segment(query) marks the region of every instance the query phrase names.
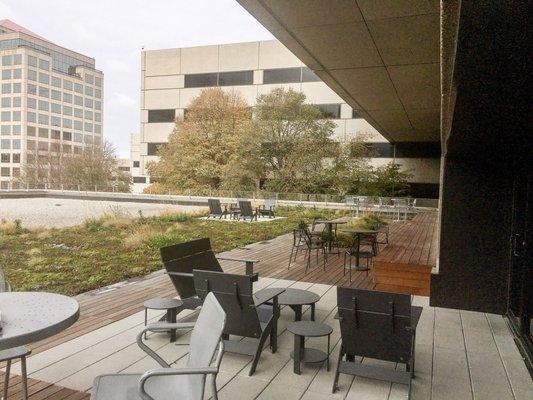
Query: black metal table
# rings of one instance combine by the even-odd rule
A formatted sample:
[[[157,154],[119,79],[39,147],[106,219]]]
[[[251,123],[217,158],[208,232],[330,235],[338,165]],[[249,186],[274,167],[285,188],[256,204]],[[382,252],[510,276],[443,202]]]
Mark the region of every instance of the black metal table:
[[[333,236],[333,227],[335,224],[335,229],[336,231],[336,226],[340,224],[346,224],[347,222],[348,221],[338,220],[317,220],[316,223],[319,224],[324,224],[326,227],[328,234],[328,251],[330,254],[332,250]]]
[[[177,318],[178,308],[183,305],[183,301],[177,299],[159,298],[148,299],[144,304],[145,312],[145,316],[144,325],[147,326],[147,315],[148,309],[159,310],[165,310],[166,312],[165,321],[175,323]],[[170,332],[170,341],[173,342],[176,340],[176,330],[172,329]],[[146,332],[145,334],[145,340],[146,338]]]
[[[314,321],[315,317],[315,304],[320,300],[320,296],[313,292],[305,290],[292,288],[288,288],[278,296],[278,305],[286,305],[293,309],[295,316],[295,321],[300,321],[302,318],[302,307],[308,304],[311,308],[311,320]],[[267,294],[271,291],[278,291],[280,288],[265,288],[259,292]]]
[[[378,230],[370,230],[359,228],[341,228],[340,231],[354,235],[357,245],[356,260],[356,264],[354,269],[357,271],[367,271],[369,270],[368,266],[363,268],[360,267],[360,249],[361,235],[368,234],[378,234]],[[348,268],[352,268],[351,264]]]
[[[300,368],[300,363],[307,363],[314,364],[326,361],[326,367],[328,372],[329,370],[330,336],[333,330],[329,325],[313,321],[296,321],[288,325],[287,330],[294,334],[294,350],[291,354],[291,356],[294,360],[294,373],[299,374],[301,373]],[[327,352],[311,348],[305,348],[305,337],[322,337],[327,335]]]

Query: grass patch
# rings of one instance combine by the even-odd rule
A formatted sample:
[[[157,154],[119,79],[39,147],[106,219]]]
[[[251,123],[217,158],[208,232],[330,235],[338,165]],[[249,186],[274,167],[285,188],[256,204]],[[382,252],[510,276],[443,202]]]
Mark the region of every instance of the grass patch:
[[[46,291],[73,295],[138,276],[142,276],[161,268],[159,247],[203,237],[209,237],[216,252],[226,251],[252,243],[270,239],[295,229],[301,221],[309,222],[314,218],[332,218],[344,215],[341,211],[295,207],[278,207],[277,214],[286,218],[260,223],[228,222],[198,219],[198,215],[179,213],[169,211],[154,217],[147,217],[141,214],[136,219],[117,208],[101,218],[87,219],[83,224],[73,227],[45,229],[26,229],[14,222],[4,221],[0,224],[0,265],[15,290]]]

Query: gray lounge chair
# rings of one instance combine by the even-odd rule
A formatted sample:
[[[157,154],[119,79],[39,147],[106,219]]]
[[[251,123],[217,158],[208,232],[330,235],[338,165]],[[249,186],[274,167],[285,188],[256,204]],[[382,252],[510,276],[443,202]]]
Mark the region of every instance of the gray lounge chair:
[[[198,297],[194,286],[193,273],[193,269],[198,269],[210,271],[223,272],[222,268],[218,260],[236,261],[245,263],[246,275],[250,275],[255,282],[259,276],[253,272],[253,265],[260,260],[250,259],[244,259],[233,257],[216,256],[211,247],[210,238],[203,238],[160,248],[160,252],[163,264],[180,298],[184,304],[178,312],[184,309],[191,309],[193,310],[202,305],[202,300]]]
[[[333,386],[333,393],[337,390],[340,373],[376,379],[408,385],[410,395],[411,380],[414,376],[415,335],[416,327],[422,311],[421,307],[411,306],[411,295],[351,288],[337,287],[338,313],[341,332],[341,343]],[[399,369],[372,366],[354,360],[355,356],[371,358],[406,364],[406,372]]]
[[[255,219],[257,222],[258,215],[258,211],[253,209],[251,202],[252,201],[246,200],[239,200],[238,205],[239,203],[239,208],[240,212],[238,218],[238,219],[242,218],[244,220],[250,219],[250,223],[251,222]]]
[[[143,374],[118,374],[102,375],[95,378],[91,396],[91,400],[169,400],[173,399],[188,400],[203,400],[205,387],[206,375],[212,375],[212,388],[213,398],[217,400],[216,376],[218,372],[224,349],[221,337],[226,320],[226,314],[216,299],[214,295],[210,294],[205,299],[203,306],[196,323],[156,323],[148,326],[136,336],[139,347],[160,364],[163,368],[149,370]],[[185,367],[179,368],[172,368],[158,355],[143,343],[142,338],[145,331],[154,331],[174,329],[189,329],[193,327],[190,340],[190,348]],[[211,363],[218,347],[215,363]]]
[[[264,204],[260,206],[259,210],[258,211],[261,216],[267,216],[270,218],[275,218],[275,209],[277,202],[277,200],[273,199],[265,199]]]
[[[219,218],[217,219],[222,219],[223,216],[225,219],[227,215],[229,215],[226,205],[223,210],[219,199],[208,199],[209,213],[208,217]]]
[[[204,298],[210,293],[214,294],[227,315],[227,322],[223,333],[225,351],[252,356],[253,360],[249,373],[250,377],[255,372],[259,359],[268,336],[272,353],[277,352],[277,322],[279,315],[278,295],[284,292],[284,288],[261,291],[253,295],[252,290],[252,281],[249,276],[237,275],[218,272],[195,270],[194,275],[196,290],[200,298]],[[229,340],[231,334],[256,340],[241,340],[235,341]]]

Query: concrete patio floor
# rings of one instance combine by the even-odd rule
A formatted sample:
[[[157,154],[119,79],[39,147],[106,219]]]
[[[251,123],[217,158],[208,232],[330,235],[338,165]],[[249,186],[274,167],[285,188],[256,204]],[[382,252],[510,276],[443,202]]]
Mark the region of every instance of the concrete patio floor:
[[[526,400],[533,398],[531,378],[503,318],[496,315],[429,307],[427,297],[414,296],[413,304],[425,307],[417,331],[415,379],[412,388],[412,399],[446,400],[450,399],[499,400],[509,399]],[[248,376],[251,357],[225,353],[217,382],[220,400],[275,399],[291,400],[336,399],[364,399],[387,400],[406,399],[408,387],[369,379],[341,375],[339,391],[333,395],[331,389],[340,336],[338,321],[334,320],[336,305],[336,286],[267,278],[261,278],[254,286],[255,291],[265,287],[293,287],[312,290],[322,296],[316,307],[316,319],[333,326],[331,364],[332,368],[327,373],[325,366],[304,366],[299,376],[292,372],[293,365],[289,355],[293,345],[293,337],[285,328],[295,315],[290,308],[283,308],[278,329],[279,349],[275,355],[265,348],[253,377]],[[82,392],[90,392],[94,377],[104,373],[129,372],[143,372],[158,365],[137,347],[135,338],[143,323],[143,312],[139,312],[125,318],[70,340],[30,357],[28,363],[30,377]],[[176,343],[169,343],[167,333],[149,335],[148,343],[169,362],[179,366],[184,362],[188,349],[188,333],[182,334]],[[325,350],[326,338],[308,339],[308,346]],[[405,366],[364,358],[363,363],[388,365],[392,368],[403,368]],[[155,321],[162,314],[150,312],[149,317]],[[19,365],[15,365],[13,372],[19,374]],[[309,318],[309,310],[305,311],[303,319]],[[211,397],[208,388],[206,398]]]

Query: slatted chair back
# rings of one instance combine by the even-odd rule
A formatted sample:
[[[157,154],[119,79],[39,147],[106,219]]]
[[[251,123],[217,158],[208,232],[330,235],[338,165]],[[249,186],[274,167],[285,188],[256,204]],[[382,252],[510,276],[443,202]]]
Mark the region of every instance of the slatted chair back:
[[[411,354],[413,333],[411,329],[411,295],[342,287],[337,287],[337,293],[338,309],[342,341],[346,354],[404,363],[410,360]]]
[[[209,237],[186,242],[160,248],[160,252],[163,264],[173,284],[181,299],[196,296],[193,277],[192,276],[194,269],[223,272],[219,262],[216,258],[211,246]]]
[[[221,215],[224,213],[223,212],[220,201],[219,199],[208,199],[209,213],[213,215]]]
[[[238,201],[241,217],[246,218],[254,218],[255,214],[250,200],[240,200]]]
[[[194,280],[196,291],[201,299],[204,299],[209,293],[213,293],[225,312],[227,317],[224,334],[241,336],[255,338],[260,338],[262,331],[256,307],[255,306],[252,288],[252,281],[251,276],[230,274],[226,273],[200,270],[194,270]]]
[[[213,294],[208,294],[205,298],[202,308],[191,334],[190,341],[189,353],[185,367],[194,368],[205,368],[210,366],[217,348],[220,344],[221,335],[223,333],[226,320],[226,314],[221,306]],[[199,374],[189,376],[190,387],[193,392],[193,398],[201,399],[203,393],[206,375]]]

